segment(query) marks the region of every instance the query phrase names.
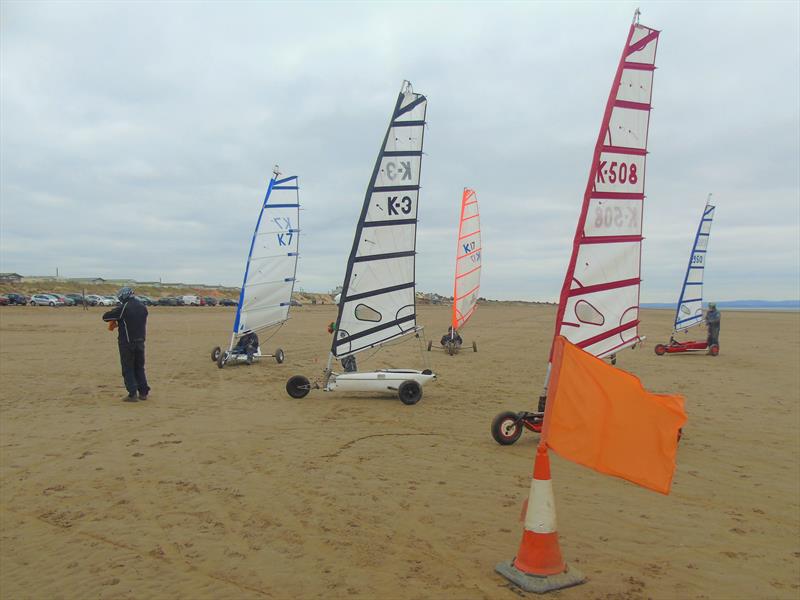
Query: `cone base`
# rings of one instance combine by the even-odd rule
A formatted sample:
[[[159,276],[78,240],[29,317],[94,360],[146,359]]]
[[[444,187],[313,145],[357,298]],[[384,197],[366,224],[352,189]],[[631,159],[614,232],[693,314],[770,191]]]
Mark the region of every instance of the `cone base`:
[[[527,592],[539,593],[540,594],[581,584],[585,582],[586,578],[581,572],[574,568],[567,567],[564,572],[555,575],[543,576],[530,575],[523,572],[513,566],[513,561],[506,561],[495,566],[495,570],[504,577]]]

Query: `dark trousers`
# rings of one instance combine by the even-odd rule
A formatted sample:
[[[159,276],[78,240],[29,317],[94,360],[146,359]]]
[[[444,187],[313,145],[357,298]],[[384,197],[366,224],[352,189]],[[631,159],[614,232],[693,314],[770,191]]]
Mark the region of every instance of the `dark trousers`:
[[[707,342],[708,346],[715,345],[719,345],[719,340],[720,324],[709,324],[708,329],[708,333]]]
[[[125,386],[130,396],[138,392],[144,396],[150,391],[145,374],[145,341],[137,341],[135,342],[119,342],[119,349],[122,371]]]

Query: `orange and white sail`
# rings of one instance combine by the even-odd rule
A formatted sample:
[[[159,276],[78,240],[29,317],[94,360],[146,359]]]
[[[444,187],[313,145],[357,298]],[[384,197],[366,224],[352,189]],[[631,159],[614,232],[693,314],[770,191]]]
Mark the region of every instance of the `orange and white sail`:
[[[464,326],[476,309],[479,296],[482,259],[482,254],[480,220],[477,197],[475,191],[468,188],[464,188],[462,197],[457,244],[452,323],[453,332]]]
[[[639,24],[638,19],[631,26],[612,84],[595,148],[579,220],[574,239],[573,250],[561,293],[555,333],[597,357],[608,356],[641,340],[638,332],[643,209],[645,197],[645,176],[653,80],[659,31]]]

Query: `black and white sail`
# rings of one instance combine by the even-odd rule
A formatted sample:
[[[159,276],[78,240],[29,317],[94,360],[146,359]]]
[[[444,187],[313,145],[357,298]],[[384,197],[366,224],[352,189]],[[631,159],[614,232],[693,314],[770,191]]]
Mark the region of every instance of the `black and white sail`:
[[[380,345],[387,341],[416,331],[415,290],[415,249],[420,176],[427,100],[423,95],[413,92],[410,82],[405,82],[397,99],[388,128],[368,185],[345,275],[331,353],[339,358]]]

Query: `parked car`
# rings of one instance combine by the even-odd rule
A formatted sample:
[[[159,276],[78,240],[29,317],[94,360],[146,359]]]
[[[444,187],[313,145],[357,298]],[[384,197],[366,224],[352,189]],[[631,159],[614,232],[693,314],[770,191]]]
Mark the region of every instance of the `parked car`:
[[[200,298],[195,295],[184,295],[179,297],[183,302],[184,305],[189,306],[200,306]]]
[[[33,306],[63,306],[65,305],[64,301],[57,297],[52,295],[44,294],[34,294],[31,298],[30,304]]]
[[[205,305],[210,306],[216,306],[218,303],[217,299],[213,297],[204,297]]]
[[[300,307],[303,305],[298,301],[293,299],[291,300],[290,301],[290,306],[295,307]]]
[[[177,299],[173,297],[163,297],[158,300],[158,305],[165,306],[177,306]]]
[[[111,304],[110,305],[112,306],[121,305],[121,303],[117,297],[112,295],[108,295],[103,297],[108,300],[109,300]]]
[[[65,294],[65,297],[73,301],[75,305],[82,305],[84,301],[84,298],[82,294],[72,293],[68,293],[70,294]]]
[[[225,298],[224,298],[219,301],[219,305],[224,306],[237,306],[238,304],[237,302],[231,299]]]
[[[101,296],[94,294],[87,294],[86,297],[87,303],[91,306],[104,305],[105,299]]]
[[[0,295],[0,306],[6,306],[10,304],[10,302],[9,298],[5,295]]]
[[[4,295],[9,299],[9,304],[14,305],[25,305],[29,302],[30,298],[24,295],[16,293],[9,293]]]
[[[141,295],[137,295],[136,297],[140,302],[146,306],[153,306],[157,303],[154,300],[147,296]]]
[[[57,298],[61,301],[63,306],[74,306],[75,304],[74,300],[72,300],[61,294],[53,292],[42,292],[43,295],[51,296]]]

